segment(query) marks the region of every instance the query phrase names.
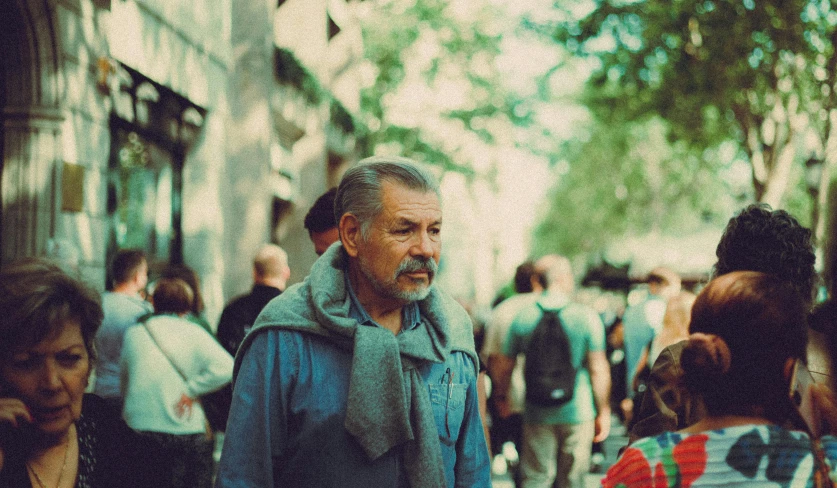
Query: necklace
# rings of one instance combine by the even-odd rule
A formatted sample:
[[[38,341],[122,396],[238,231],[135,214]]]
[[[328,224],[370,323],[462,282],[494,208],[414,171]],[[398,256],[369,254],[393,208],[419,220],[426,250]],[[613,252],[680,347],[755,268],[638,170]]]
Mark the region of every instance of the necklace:
[[[65,444],[65,451],[62,465],[56,485],[56,488],[60,488],[62,479],[67,466],[70,439],[71,435],[69,435]],[[29,470],[35,478],[40,488],[46,488],[46,486],[30,462],[27,462],[26,465]]]

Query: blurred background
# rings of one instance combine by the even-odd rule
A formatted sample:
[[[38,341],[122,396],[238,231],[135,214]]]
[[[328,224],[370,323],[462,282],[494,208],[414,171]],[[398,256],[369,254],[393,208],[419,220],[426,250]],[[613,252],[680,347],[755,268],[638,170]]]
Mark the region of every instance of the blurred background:
[[[139,247],[149,253],[152,276],[166,264],[186,263],[200,273],[208,322],[214,325],[225,301],[251,287],[251,258],[262,243],[272,241],[288,250],[293,282],[302,280],[316,257],[301,222],[312,203],[361,158],[374,154],[405,155],[429,167],[443,181],[445,216],[441,285],[475,309],[486,308],[510,281],[516,266],[528,257],[554,252],[570,256],[584,286],[626,291],[655,265],[668,265],[693,283],[704,279],[714,261],[714,248],[726,221],[742,206],[758,200],[787,210],[815,231],[825,295],[835,278],[835,122],[837,118],[837,14],[826,0],[623,0],[619,1],[379,0],[1,0],[0,5],[0,151],[3,155],[0,242],[3,262],[29,255],[52,255],[102,289],[107,286],[106,263],[118,248]]]

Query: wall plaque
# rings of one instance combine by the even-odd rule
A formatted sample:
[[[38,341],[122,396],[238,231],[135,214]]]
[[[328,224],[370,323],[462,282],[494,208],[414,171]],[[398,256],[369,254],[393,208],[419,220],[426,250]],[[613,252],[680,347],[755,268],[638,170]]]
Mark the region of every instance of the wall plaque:
[[[77,164],[69,163],[65,162],[63,166],[62,179],[62,210],[69,212],[82,212],[84,205],[84,181],[85,167]]]

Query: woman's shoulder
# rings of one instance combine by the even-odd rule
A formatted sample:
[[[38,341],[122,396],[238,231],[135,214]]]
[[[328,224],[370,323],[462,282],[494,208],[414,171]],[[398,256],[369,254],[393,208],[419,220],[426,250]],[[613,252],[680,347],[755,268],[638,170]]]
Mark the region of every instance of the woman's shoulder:
[[[655,437],[642,438],[628,447],[619,460],[608,472],[604,486],[615,486],[624,480],[648,477],[649,487],[652,476],[656,479],[656,466],[662,466],[664,473],[678,473],[682,476],[689,476],[696,486],[705,485],[721,486],[723,480],[744,479],[767,481],[811,476],[810,462],[812,449],[809,437],[804,433],[770,425],[744,425],[697,433],[667,432]],[[773,469],[765,471],[764,466],[776,464]],[[765,455],[769,458],[767,463],[762,462]]]
[[[806,433],[768,424],[747,424],[694,433],[676,432],[665,432],[655,437],[649,437],[638,440],[629,447],[648,453],[660,453],[681,446],[689,445],[693,449],[700,447],[707,449],[722,449],[733,450],[738,447],[745,449],[767,447],[771,448],[798,449],[805,451],[811,451],[811,439]]]

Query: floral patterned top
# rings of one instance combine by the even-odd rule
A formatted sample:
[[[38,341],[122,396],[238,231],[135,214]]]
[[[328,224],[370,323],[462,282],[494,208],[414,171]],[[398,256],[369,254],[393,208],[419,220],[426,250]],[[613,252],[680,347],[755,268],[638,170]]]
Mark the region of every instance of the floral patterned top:
[[[605,488],[636,488],[748,486],[792,488],[814,486],[816,464],[812,443],[807,434],[771,425],[746,425],[694,434],[667,432],[656,437],[642,439],[631,445],[608,471],[601,484]],[[837,479],[834,466],[837,466],[837,438],[826,436],[819,442],[832,479]]]

